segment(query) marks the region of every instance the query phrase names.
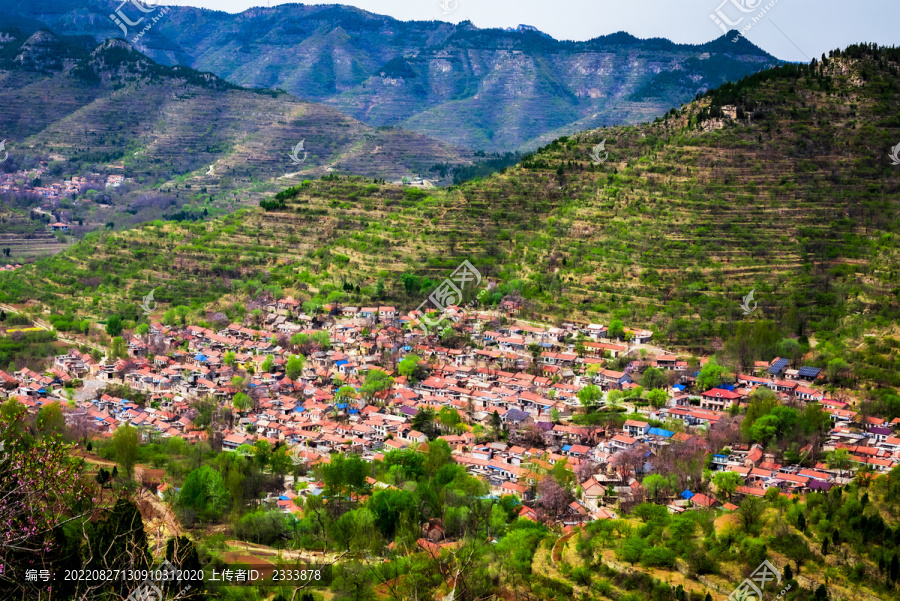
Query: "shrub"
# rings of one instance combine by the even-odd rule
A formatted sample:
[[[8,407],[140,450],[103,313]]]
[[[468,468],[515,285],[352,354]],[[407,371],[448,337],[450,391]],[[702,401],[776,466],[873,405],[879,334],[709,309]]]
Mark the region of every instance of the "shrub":
[[[641,554],[640,558],[641,564],[645,567],[661,567],[670,568],[675,565],[675,553],[669,549],[662,547],[653,547],[644,550]]]

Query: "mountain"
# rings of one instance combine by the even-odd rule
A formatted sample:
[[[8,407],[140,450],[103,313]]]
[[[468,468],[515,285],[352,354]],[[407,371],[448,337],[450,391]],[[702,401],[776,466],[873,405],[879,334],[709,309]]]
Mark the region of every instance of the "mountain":
[[[144,15],[129,3],[121,11],[136,27],[125,27],[127,40],[133,41],[140,35],[137,48],[161,64],[181,64],[214,73],[235,84],[248,87],[280,88],[306,100],[322,102],[372,126],[399,126],[463,147],[492,151],[530,150],[559,136],[606,125],[647,121],[721,84],[776,65],[781,62],[741,37],[734,43],[735,32],[702,45],[679,45],[663,39],[641,40],[622,32],[583,42],[558,41],[528,25],[511,30],[477,28],[467,21],[456,25],[440,21],[404,22],[345,6],[288,4],[272,8],[254,8],[238,14],[187,7],[165,7]],[[42,27],[67,35],[89,35],[99,41],[123,35],[123,30],[111,19],[109,2],[96,0],[53,0],[38,3],[15,0],[0,0],[0,19],[27,32]]]
[[[186,67],[160,65],[121,40],[108,40],[97,46],[91,36],[60,36],[42,29],[27,37],[18,29],[4,28],[0,30],[0,139],[4,139],[9,157],[0,166],[3,173],[14,174],[21,184],[41,175],[47,184],[82,176],[104,181],[109,173],[125,176],[127,185],[112,191],[103,185],[96,187],[94,201],[106,196],[113,208],[62,197],[52,207],[69,213],[67,221],[90,220],[89,230],[110,222],[121,226],[161,217],[166,211],[177,214],[190,202],[197,212],[231,212],[239,203],[255,203],[265,195],[308,178],[340,173],[390,180],[419,175],[450,184],[453,168],[472,169],[476,162],[473,153],[423,135],[394,128],[372,128],[325,105],[303,101],[281,91],[243,89],[216,76]],[[43,164],[45,173],[27,176]],[[296,161],[290,156],[297,147]]]
[[[514,294],[524,302],[524,314],[556,322],[579,320],[606,323],[616,319],[653,329],[661,343],[703,353],[734,343],[733,332],[743,330],[747,343],[755,336],[771,336],[774,323],[783,335],[808,338],[822,356],[853,357],[863,333],[897,334],[900,317],[900,218],[900,170],[887,155],[900,138],[896,107],[900,101],[900,52],[863,45],[849,48],[820,63],[780,67],[719,88],[647,125],[605,128],[558,139],[502,173],[451,188],[430,191],[369,184],[349,178],[321,180],[293,188],[266,202],[266,209],[247,210],[204,226],[158,222],[127,232],[98,236],[0,281],[0,302],[21,302],[35,296],[55,312],[102,316],[114,311],[136,319],[136,303],[153,287],[158,300],[169,303],[234,302],[233,292],[268,286],[313,304],[340,301],[355,305],[392,302],[409,311],[465,259],[497,284],[490,301]],[[899,381],[900,361],[888,351],[864,373],[875,381]],[[751,317],[744,316],[740,303],[752,289],[759,307]]]

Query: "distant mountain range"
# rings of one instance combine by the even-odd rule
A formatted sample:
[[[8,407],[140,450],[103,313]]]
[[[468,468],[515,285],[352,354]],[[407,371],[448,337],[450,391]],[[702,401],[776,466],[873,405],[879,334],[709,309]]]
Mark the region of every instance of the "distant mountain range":
[[[622,32],[583,42],[560,42],[528,25],[512,30],[478,29],[470,23],[406,22],[341,5],[309,6],[296,4],[251,9],[239,14],[186,7],[160,7],[145,15],[132,3],[120,5],[108,0],[0,0],[0,22],[30,35],[44,26],[58,34],[91,36],[95,42],[124,36],[159,64],[180,64],[215,74],[238,86],[280,88],[306,100],[324,103],[371,126],[399,126],[463,147],[491,151],[530,150],[563,134],[607,125],[640,122],[652,119],[710,89],[781,62],[741,37],[733,44],[731,34],[701,45],[680,45],[664,39],[639,39]]]
[[[282,91],[242,89],[215,76],[185,67],[171,67],[157,64],[122,40],[108,40],[97,46],[92,36],[60,37],[43,29],[26,38],[16,29],[0,28],[0,138],[8,139],[9,160],[2,167],[7,172],[35,165],[38,158],[52,162],[60,174],[80,175],[87,171],[103,171],[106,164],[124,164],[126,175],[151,187],[164,185],[173,178],[196,177],[198,187],[234,190],[270,182],[279,187],[290,181],[291,177],[322,176],[334,172],[390,179],[419,174],[427,176],[436,163],[451,167],[473,165],[473,153],[425,136],[396,129],[370,127],[321,104],[302,101]],[[303,146],[294,161],[290,155],[302,140]]]

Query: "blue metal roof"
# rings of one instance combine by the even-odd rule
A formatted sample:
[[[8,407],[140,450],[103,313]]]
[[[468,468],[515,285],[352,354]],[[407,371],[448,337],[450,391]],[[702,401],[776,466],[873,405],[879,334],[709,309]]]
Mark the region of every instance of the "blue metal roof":
[[[718,387],[722,389],[730,391],[734,391],[735,387],[734,385],[728,384],[720,384]]]
[[[689,499],[693,497],[694,495],[695,494],[688,490],[685,490],[682,494],[681,492],[681,497],[685,499]]]
[[[347,365],[350,362],[347,360],[340,360],[336,362],[336,365],[339,366]]]
[[[562,448],[563,451],[567,451],[571,450],[572,445],[564,445]]]
[[[677,384],[673,386],[673,389],[677,390],[682,391],[686,389],[686,386],[682,384]]]
[[[659,436],[667,438],[674,436],[674,432],[658,428],[653,427],[648,430],[648,434]]]
[[[208,360],[207,356],[202,354],[198,354],[193,358],[197,361],[199,361],[204,362]]]
[[[340,403],[336,405],[337,408],[342,410],[347,408],[349,404],[345,403]]]

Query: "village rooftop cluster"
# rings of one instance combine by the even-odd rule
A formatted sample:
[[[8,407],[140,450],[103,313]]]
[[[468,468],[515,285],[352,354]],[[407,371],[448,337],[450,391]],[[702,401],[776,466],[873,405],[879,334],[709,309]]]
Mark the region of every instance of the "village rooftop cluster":
[[[734,471],[742,481],[727,501],[686,485],[665,501],[672,512],[723,505],[731,510],[742,496],[762,496],[773,487],[784,494],[823,491],[846,482],[850,471],[819,462],[812,469],[785,463],[759,445],[733,444],[726,453],[709,445],[708,432],[739,409],[759,386],[773,390],[780,404],[802,407],[815,402],[830,416],[831,424],[821,451],[846,450],[852,467],[887,473],[900,459],[899,421],[859,415],[847,402],[828,398],[817,385],[824,377],[818,368],[791,365],[786,358],[758,362],[752,374],[740,374],[708,390],[696,389],[697,374],[708,358],[685,358],[651,347],[652,332],[625,329],[625,340],[608,338],[609,328],[598,324],[564,324],[556,328],[518,321],[516,304],[504,302],[499,313],[450,309],[456,332],[473,344],[449,349],[417,328],[420,313],[401,314],[393,307],[346,307],[326,305],[318,315],[305,315],[298,300],[268,300],[262,319],[216,328],[167,326],[155,321],[146,335],[128,339],[128,359],[102,360],[73,348],[42,375],[28,369],[0,374],[0,395],[19,399],[33,413],[46,403],[65,398],[62,390],[76,380],[125,384],[149,397],[144,406],[105,394],[68,404],[66,420],[85,420],[98,435],[109,435],[126,422],[140,429],[145,439],[178,436],[190,442],[209,438],[209,431],[194,427],[192,402],[211,397],[232,413],[231,427],[214,433],[210,443],[226,451],[242,452],[259,440],[290,447],[295,460],[311,468],[334,453],[355,453],[372,462],[394,449],[427,449],[430,436],[413,426],[422,412],[434,412],[432,435],[448,441],[457,462],[489,482],[494,494],[515,494],[523,501],[520,515],[534,519],[534,470],[564,461],[579,477],[578,495],[561,521],[571,524],[614,517],[615,504],[646,499],[640,479],[653,471],[654,459],[668,448],[702,446],[712,471]],[[588,385],[603,391],[595,410],[629,413],[621,425],[576,425],[572,419],[585,411],[578,393]],[[668,377],[665,403],[652,406],[633,396],[643,371],[653,366]],[[301,372],[292,381],[285,374],[287,362],[301,350],[290,339],[305,334],[307,358]],[[365,392],[366,374],[377,369],[394,380],[380,390]],[[250,395],[252,406],[240,410],[231,407],[237,394]],[[298,511],[289,489],[278,503],[284,511]],[[411,354],[416,374],[402,375],[400,365]],[[162,497],[169,484],[155,481],[152,485]],[[232,378],[246,376],[238,388]],[[314,485],[301,494],[316,494]]]

